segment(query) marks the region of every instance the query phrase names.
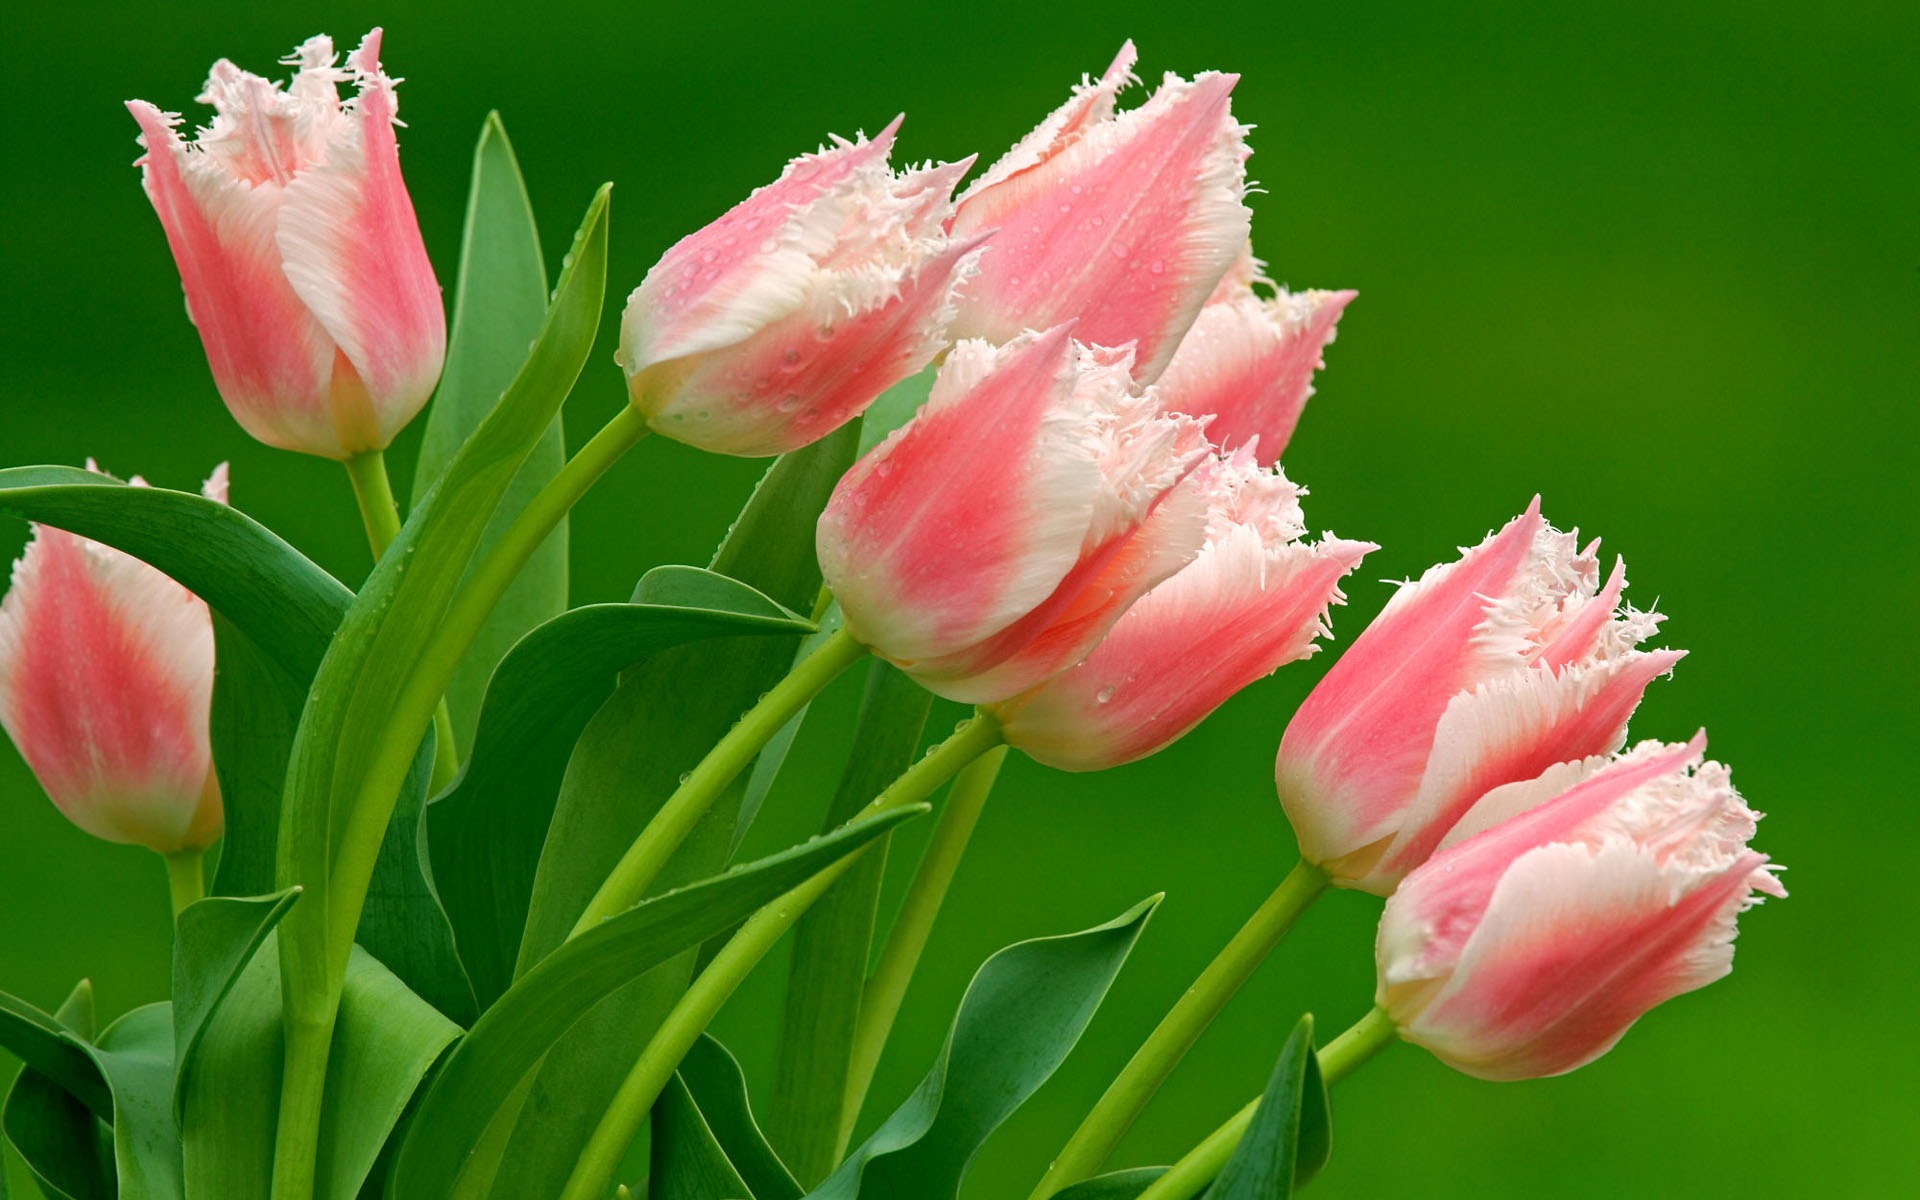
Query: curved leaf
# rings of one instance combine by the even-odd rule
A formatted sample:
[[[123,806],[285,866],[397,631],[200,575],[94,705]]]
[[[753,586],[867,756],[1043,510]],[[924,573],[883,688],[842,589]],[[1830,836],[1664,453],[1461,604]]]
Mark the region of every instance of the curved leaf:
[[[116,1191],[114,1159],[109,1128],[66,1089],[29,1065],[22,1069],[8,1092],[0,1122],[8,1142],[16,1149],[40,1190],[51,1200],[113,1200]],[[84,1041],[95,1033],[91,982],[83,979],[53,1016],[56,1023]]]
[[[136,1008],[103,1030],[95,1045],[95,1058],[114,1095],[113,1137],[119,1200],[176,1200],[183,1195],[182,1144],[172,1111],[174,1072],[173,1020],[169,1004],[159,1003]]]
[[[1079,1182],[1054,1195],[1053,1200],[1132,1200],[1169,1169],[1164,1166],[1151,1166],[1110,1172]]]
[[[437,743],[433,731],[429,730],[403,783],[376,859],[356,935],[360,946],[382,962],[412,990],[457,1024],[470,1025],[478,1011],[473,987],[456,947],[454,930],[440,895],[429,856],[425,801]]]
[[[0,992],[0,1046],[19,1057],[29,1068],[44,1075],[80,1100],[91,1112],[105,1120],[112,1120],[112,1095],[87,1043],[61,1020],[8,993]],[[89,988],[87,1004],[91,1008]],[[72,996],[67,1003],[76,1003]]]
[[[650,1143],[646,1193],[649,1200],[717,1200],[722,1197],[738,1200],[760,1200],[729,1160],[681,1077],[676,1074],[662,1090],[650,1113]]]
[[[1205,1193],[1206,1200],[1285,1200],[1324,1164],[1331,1149],[1327,1098],[1313,1043],[1313,1018],[1302,1015],[1281,1051],[1251,1122],[1212,1186]]]
[[[995,953],[980,967],[962,999],[946,1043],[930,1072],[911,1096],[810,1195],[814,1200],[847,1200],[911,1195],[928,1199],[957,1196],[971,1159],[988,1136],[1055,1071],[1088,1025],[1160,898],[1154,895],[1110,922],[1079,933],[1021,942]]]
[[[600,883],[679,781],[754,701],[788,671],[797,639],[761,638],[751,642],[727,639],[665,651],[631,670],[585,728],[569,762],[538,868],[518,965],[523,971],[562,942]],[[634,1059],[692,978],[696,956],[691,950],[611,996],[553,1048],[529,1092],[528,1108],[543,1115],[512,1130],[494,1193],[504,1200],[544,1200],[557,1195],[594,1125]],[[852,460],[859,429],[850,424],[814,444],[779,458],[762,479],[710,564],[712,570],[751,585],[786,607],[810,612],[821,584],[811,531],[837,480]],[[662,873],[656,892],[714,875],[731,858],[748,780],[738,779],[718,799]]]
[[[220,853],[212,891],[222,896],[254,896],[274,891],[279,816],[289,753],[313,665],[298,680],[223,615],[214,612],[215,675],[209,725],[213,761],[220,786],[224,821]]]
[[[768,1142],[751,1112],[744,1073],[729,1051],[711,1035],[703,1034],[681,1062],[676,1075],[729,1163],[749,1189],[752,1200],[799,1200],[803,1190]]]
[[[873,816],[779,854],[649,900],[566,943],[521,977],[480,1019],[450,1055],[413,1118],[396,1163],[392,1183],[393,1194],[421,1200],[451,1195],[470,1154],[498,1112],[558,1039],[601,1000],[648,969],[691,948],[731,926],[903,820],[927,810],[921,806]]]
[[[620,671],[670,646],[715,636],[791,634],[810,629],[809,624],[745,584],[691,567],[662,567],[642,578],[633,603],[582,606],[542,625],[517,643],[496,669],[478,723],[479,735],[460,777],[427,808],[434,876],[480,1005],[487,1005],[510,985],[538,863],[566,762],[585,724],[613,690]]]
[[[475,149],[445,367],[426,420],[413,487],[413,508],[419,504],[513,379],[528,346],[539,333],[547,304],[547,276],[534,217],[514,153],[497,113],[488,114]],[[492,669],[525,632],[567,609],[568,531],[563,517],[506,591],[455,671],[445,694],[459,748],[473,744],[474,727]],[[539,489],[557,473],[565,459],[561,421],[557,416],[547,427],[507,491],[478,545],[483,553]]]
[[[243,898],[211,897],[189,905],[177,918],[172,965],[172,1012],[176,1052],[173,1110],[177,1120],[184,1107],[184,1082],[200,1038],[219,1004],[229,994],[248,963],[299,894],[296,888],[269,895]]]

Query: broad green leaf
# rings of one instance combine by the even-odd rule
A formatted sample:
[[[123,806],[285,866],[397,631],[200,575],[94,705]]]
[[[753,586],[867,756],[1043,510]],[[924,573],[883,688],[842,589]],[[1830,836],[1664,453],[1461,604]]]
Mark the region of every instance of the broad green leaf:
[[[885,843],[866,855],[805,914],[795,928],[769,1119],[770,1133],[796,1174],[809,1185],[821,1181],[837,1162],[848,1066],[857,1015],[868,968],[880,887],[886,866]],[[877,660],[871,665],[847,762],[824,820],[828,829],[850,818],[912,763],[933,698],[897,668]]]
[[[115,1172],[110,1128],[70,1092],[30,1065],[23,1067],[8,1093],[0,1126],[43,1193],[52,1200],[112,1200],[115,1193]],[[52,1017],[56,1023],[84,1042],[95,1032],[91,982],[82,980]]]
[[[873,816],[784,852],[644,902],[571,940],[521,977],[480,1019],[447,1059],[410,1123],[393,1173],[392,1194],[420,1200],[453,1195],[468,1157],[500,1110],[557,1040],[603,999],[653,967],[700,944],[909,817],[927,810],[923,806]]]
[[[1089,1023],[1160,898],[1155,895],[1108,923],[1079,933],[1018,943],[994,954],[979,969],[963,997],[945,1046],[917,1090],[809,1196],[815,1200],[912,1196],[929,1200],[956,1197],[972,1158],[988,1136],[1055,1071]]]
[[[315,946],[325,946],[329,973],[342,971],[358,914],[359,893],[372,881],[372,852],[385,830],[454,662],[426,659],[468,563],[502,496],[561,405],[583,367],[598,325],[605,280],[607,191],[602,189],[589,208],[538,338],[513,383],[412,514],[347,611],[317,671],[293,744],[281,823],[279,883],[305,885],[309,894],[280,929],[285,964],[312,962]],[[327,893],[335,886],[346,891],[340,902]]]
[[[315,660],[298,679],[258,648],[254,641],[217,611],[213,618],[215,643],[215,678],[210,720],[212,756],[220,785],[225,827],[212,892],[225,896],[253,896],[273,891],[279,815],[292,739]]]
[[[497,668],[478,726],[480,734],[460,776],[427,810],[435,880],[452,922],[460,953],[481,1005],[491,1003],[511,982],[537,866],[568,757],[583,727],[612,691],[620,671],[673,645],[723,635],[795,634],[811,626],[749,586],[689,567],[662,567],[642,578],[633,603],[582,606],[542,625],[520,641]]]
[[[9,994],[0,991],[0,1046],[19,1057],[27,1067],[44,1075],[82,1101],[90,1111],[104,1119],[112,1119],[112,1096],[87,1042],[61,1020]]]
[[[172,1107],[174,1075],[173,1020],[169,1004],[159,1003],[136,1008],[103,1030],[95,1045],[95,1058],[114,1095],[113,1140],[119,1200],[176,1200],[183,1195],[182,1146]]]
[[[665,651],[631,670],[584,730],[568,765],[537,872],[518,966],[523,971],[561,943],[601,881],[679,781],[750,706],[789,669],[797,638],[727,639]],[[503,1200],[540,1200],[557,1194],[593,1127],[633,1060],[686,987],[695,965],[691,950],[612,996],[553,1049],[529,1093],[528,1108],[542,1119],[521,1123],[512,1134],[494,1191]],[[711,569],[750,585],[791,610],[810,611],[821,585],[812,531],[834,485],[852,459],[859,431],[851,424],[812,445],[779,458],[761,481],[711,563]],[[731,856],[746,781],[742,778],[720,797],[662,874],[656,892],[715,874]]]
[[[751,1113],[745,1076],[736,1060],[719,1041],[704,1033],[689,1051],[679,1067],[678,1077],[722,1153],[750,1190],[753,1200],[799,1200],[803,1189],[770,1145]],[[657,1147],[660,1135],[656,1127],[654,1141]]]
[[[296,888],[273,894],[246,898],[212,897],[191,904],[177,917],[172,964],[172,1009],[176,1065],[173,1104],[176,1118],[182,1114],[184,1103],[184,1081],[207,1023],[279,920],[299,896]]]
[[[441,900],[429,859],[425,805],[434,755],[435,737],[430,729],[405,780],[381,844],[357,932],[359,944],[398,976],[414,992],[458,1024],[470,1024],[478,1012],[473,987],[457,952],[453,927]]]
[[[350,958],[329,1064],[321,1127],[316,1196],[323,1200],[355,1200],[395,1126],[429,1068],[460,1030],[413,993],[372,956],[356,948]],[[186,1080],[184,1129],[187,1196],[192,1200],[265,1196],[269,1190],[283,1052],[278,963],[272,952],[257,953],[206,1027]]]
[[[417,507],[514,378],[529,345],[540,331],[547,303],[547,278],[536,225],[515,155],[497,113],[488,114],[475,150],[445,369],[428,414],[413,486],[413,507]],[[563,518],[501,599],[452,677],[446,692],[457,746],[463,754],[470,745],[488,680],[496,664],[524,633],[567,608],[568,532]],[[483,553],[532,497],[563,466],[565,455],[560,417],[553,418],[503,498],[478,546]]]
[[[1326,1091],[1320,1075],[1313,1040],[1312,1015],[1302,1015],[1282,1049],[1250,1124],[1212,1186],[1205,1193],[1206,1200],[1285,1200],[1324,1164],[1331,1149]]]
[[[722,1198],[760,1200],[731,1163],[680,1076],[669,1080],[651,1111],[647,1200],[718,1200]]]
[[[1075,1184],[1054,1195],[1053,1200],[1133,1200],[1153,1182],[1169,1169],[1163,1165],[1128,1169],[1103,1174]]]
[[[272,532],[236,509],[196,494],[156,488],[135,488],[82,469],[52,466],[0,469],[0,512],[52,525],[116,547],[151,564],[182,584],[235,624],[294,678],[305,678],[320,661],[352,593]]]

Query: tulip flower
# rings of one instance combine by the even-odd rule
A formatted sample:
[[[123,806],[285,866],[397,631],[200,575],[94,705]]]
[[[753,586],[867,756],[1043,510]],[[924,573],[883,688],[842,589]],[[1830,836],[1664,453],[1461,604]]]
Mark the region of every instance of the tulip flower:
[[[1408,875],[1384,909],[1378,935],[1378,1003],[1404,1036],[1463,1072],[1485,1079],[1510,1080],[1561,1074],[1588,1063],[1610,1049],[1641,1015],[1661,1002],[1719,979],[1731,970],[1737,915],[1763,896],[1785,896],[1765,856],[1748,848],[1759,815],[1743,804],[1724,765],[1703,761],[1704,735],[1684,746],[1643,743],[1627,754],[1554,766],[1535,779],[1488,793],[1428,862]]]
[[[1207,429],[1211,440],[1227,449],[1257,444],[1260,463],[1268,466],[1279,460],[1311,395],[1313,374],[1323,366],[1323,349],[1335,339],[1337,321],[1357,292],[1311,290],[1293,294],[1276,288],[1261,274],[1260,265],[1248,252],[1228,275],[1184,337],[1155,387],[1163,405],[1171,411],[1214,418]],[[1256,284],[1275,293],[1268,297],[1255,290]]]
[[[771,455],[809,444],[857,416],[886,388],[923,368],[945,345],[956,288],[973,273],[985,235],[949,237],[943,228],[952,211],[951,193],[973,160],[895,173],[888,164],[898,118],[874,139],[845,142],[793,161],[776,182],[758,190],[715,222],[672,246],[630,296],[623,316],[619,360],[626,372],[631,400],[655,431],[710,451],[745,456]]]
[[[1325,868],[1337,884],[1386,895],[1407,872],[1422,863],[1471,804],[1496,786],[1534,777],[1551,764],[1612,752],[1624,743],[1627,721],[1649,683],[1683,657],[1680,651],[1635,648],[1656,630],[1660,616],[1618,607],[1625,580],[1623,563],[1600,586],[1596,542],[1580,549],[1574,534],[1557,532],[1541,517],[1537,497],[1527,511],[1455,562],[1430,569],[1419,581],[1403,586],[1303,702],[1282,738],[1275,771],[1279,794],[1307,859]]]
[[[1238,76],[1206,72],[1187,82],[1170,74],[1148,102],[1116,115],[1114,98],[1133,79],[1134,48],[1129,41],[1098,82],[1084,80],[1069,99],[962,194],[950,228],[957,237],[997,230],[978,275],[962,293],[953,335],[1002,342],[1021,332],[1076,319],[1075,336],[1091,344],[1135,346],[1137,384],[1153,383],[1249,238],[1250,213],[1245,204],[1245,129],[1230,115],[1229,96]]]
[[[11,587],[0,606],[0,721],[53,802],[77,827],[109,841],[144,845],[166,856],[204,849],[220,836],[223,810],[209,750],[209,709],[214,676],[213,632],[208,606],[160,571],[116,549],[49,526],[34,525],[31,543],[13,567]],[[223,463],[206,483],[205,494],[225,502],[228,477]]]
[[[394,82],[379,67],[380,30],[374,29],[339,70],[330,38],[312,37],[286,61],[298,67],[286,88],[221,61],[215,64],[200,101],[214,106],[214,122],[187,142],[177,134],[180,117],[140,100],[128,105],[141,130],[143,184],[166,233],[218,390],[235,418],[254,437],[272,446],[341,460],[384,447],[429,399],[444,361],[445,321],[438,288],[398,166]],[[358,94],[343,104],[335,87],[350,79]]]
[[[1208,499],[1206,542],[1194,561],[1144,596],[1121,616],[1084,662],[992,708],[1009,743],[1045,764],[1068,770],[1097,770],[1146,757],[1183,735],[1241,688],[1316,650],[1316,638],[1326,635],[1329,605],[1344,601],[1338,583],[1375,545],[1327,537],[1308,545],[1297,488],[1277,470],[1261,469],[1250,444],[1229,458],[1203,464],[1184,486],[1196,488]]]
[[[940,695],[975,704],[1005,699],[1078,662],[1134,601],[1193,559],[1204,541],[1206,512],[1197,490],[1176,487],[1209,451],[1198,421],[1161,415],[1152,399],[1131,394],[1130,352],[1080,345],[1063,326],[996,346],[964,340],[948,356],[921,411],[842,477],[818,525],[817,548],[826,582],[838,599],[851,635]]]

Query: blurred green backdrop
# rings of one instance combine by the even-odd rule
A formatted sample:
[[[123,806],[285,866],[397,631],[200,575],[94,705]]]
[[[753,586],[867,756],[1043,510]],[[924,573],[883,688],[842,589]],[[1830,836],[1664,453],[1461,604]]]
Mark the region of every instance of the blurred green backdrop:
[[[595,184],[615,179],[612,301],[604,341],[567,414],[576,441],[623,401],[611,340],[619,299],[659,253],[831,132],[872,131],[903,109],[907,157],[995,156],[1132,36],[1146,72],[1240,71],[1235,114],[1255,126],[1256,248],[1284,283],[1360,289],[1288,461],[1316,525],[1381,542],[1335,626],[1349,638],[1404,579],[1544,494],[1548,513],[1629,556],[1634,599],[1672,614],[1666,637],[1694,653],[1642,708],[1634,734],[1679,740],[1703,724],[1766,821],[1759,842],[1788,867],[1793,899],[1749,914],[1733,978],[1656,1012],[1603,1062],[1563,1080],[1497,1087],[1457,1077],[1414,1049],[1392,1050],[1336,1094],[1337,1152],[1316,1196],[1911,1195],[1920,1029],[1915,1022],[1916,601],[1912,455],[1920,374],[1920,6],[1890,3],[1513,3],[1213,6],[968,3],[927,16],[904,4],[498,4],[8,4],[0,227],[0,462],[100,462],[180,487],[230,458],[235,501],[348,581],[368,567],[345,481],[333,464],[266,451],[233,426],[212,390],[157,223],[138,188],[127,96],[185,111],[215,56],[259,70],[319,29],[347,44],[378,22],[401,89],[405,167],[430,252],[450,283],[472,141],[489,107],[505,115],[554,261]],[[976,1162],[969,1200],[1021,1196],[1126,1053],[1295,856],[1268,777],[1282,722],[1328,658],[1254,686],[1178,747],[1132,769],[1074,778],[1015,761],[980,829],[878,1082],[889,1103],[923,1073],[974,965],[1009,940],[1085,927],[1162,888],[1169,896],[1081,1049]],[[0,749],[0,985],[50,1007],[81,974],[95,979],[105,1016],[163,995],[168,943],[162,870],[145,852],[94,843],[59,819],[9,745]],[[1374,900],[1342,893],[1323,904],[1192,1054],[1123,1149],[1120,1163],[1167,1161],[1256,1091],[1292,1017],[1307,1008],[1336,1030],[1367,1008]],[[761,467],[652,442],[631,456],[575,513],[576,600],[620,599],[648,565],[704,560]],[[844,681],[818,713],[752,841],[766,849],[812,830],[829,789],[858,681]],[[739,995],[718,1026],[764,1092],[783,969],[776,960]],[[0,553],[13,558],[26,531],[5,522]],[[389,456],[404,475],[418,428]]]

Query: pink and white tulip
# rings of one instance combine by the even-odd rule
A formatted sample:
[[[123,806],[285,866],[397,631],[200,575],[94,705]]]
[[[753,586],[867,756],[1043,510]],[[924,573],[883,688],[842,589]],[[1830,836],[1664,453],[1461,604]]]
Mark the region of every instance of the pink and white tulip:
[[[1228,275],[1184,337],[1156,385],[1162,404],[1171,411],[1211,417],[1209,438],[1228,449],[1257,444],[1261,464],[1278,462],[1313,391],[1313,374],[1324,366],[1323,351],[1334,340],[1340,315],[1357,294],[1350,290],[1289,292],[1276,288],[1260,274],[1260,265],[1248,252]],[[1271,297],[1255,290],[1255,285],[1274,290]]]
[[[1431,568],[1418,582],[1403,585],[1302,704],[1283,736],[1276,764],[1277,788],[1306,858],[1328,870],[1336,883],[1385,895],[1430,853],[1472,804],[1494,787],[1535,776],[1554,764],[1611,752],[1624,743],[1627,722],[1648,684],[1682,658],[1682,651],[1637,649],[1663,618],[1618,605],[1625,580],[1623,563],[1601,585],[1596,542],[1580,549],[1575,534],[1557,532],[1541,517],[1537,498],[1526,512],[1456,561]]]
[[[1076,319],[1076,337],[1100,345],[1134,344],[1136,383],[1152,383],[1248,240],[1250,213],[1245,204],[1245,130],[1231,115],[1229,98],[1238,76],[1207,72],[1188,82],[1171,74],[1141,107],[1116,114],[1115,97],[1131,81],[1136,52],[1129,41],[1099,81],[1084,80],[1070,98],[963,193],[950,228],[957,237],[997,230],[978,275],[962,294],[953,335],[1002,342],[1022,332]]]
[[[674,244],[631,295],[623,315],[619,359],[627,374],[630,398],[656,432],[713,452],[755,457],[780,453],[811,443],[855,418],[890,385],[918,371],[945,347],[956,288],[974,272],[984,235],[949,237],[943,229],[952,212],[951,192],[973,161],[895,172],[887,165],[898,119],[873,140],[849,142],[792,161],[777,182],[757,190],[716,222]]]
[[[1318,649],[1315,638],[1331,634],[1326,621],[1330,605],[1344,601],[1338,584],[1375,545],[1326,537],[1312,544],[1300,540],[1306,529],[1298,497],[1304,493],[1277,470],[1260,468],[1250,446],[1227,459],[1206,462],[1181,486],[1197,490],[1208,502],[1206,541],[1196,559],[1129,607],[1082,663],[992,707],[1009,743],[1046,765],[1068,770],[1095,771],[1148,756],[1182,736],[1241,688]]]
[[[110,841],[143,845],[164,854],[203,849],[219,837],[223,811],[209,748],[209,709],[214,676],[213,632],[208,606],[160,571],[116,549],[49,526],[34,525],[32,539],[12,570],[11,586],[0,606],[0,721],[58,809],[85,832]],[[228,474],[223,463],[206,483],[206,494],[225,503]]]
[[[1555,766],[1534,780],[1503,786],[1482,800],[1427,863],[1407,876],[1384,910],[1377,939],[1378,1001],[1406,1037],[1463,1072],[1485,1079],[1512,1080],[1561,1074],[1588,1063],[1610,1049],[1640,1016],[1659,1003],[1717,980],[1731,971],[1737,915],[1763,896],[1785,896],[1765,856],[1748,848],[1758,818],[1732,787],[1727,767],[1702,760],[1705,738],[1683,746],[1643,743],[1627,754]]]
[[[338,459],[385,447],[429,399],[443,365],[446,339],[440,293],[400,171],[395,137],[396,83],[379,68],[380,30],[374,29],[340,69],[329,37],[309,38],[287,61],[298,66],[287,88],[222,61],[216,63],[199,100],[215,107],[213,123],[187,142],[176,131],[181,118],[140,100],[127,105],[141,129],[143,183],[166,233],[218,390],[235,418],[254,437],[271,446]],[[350,80],[358,94],[342,104],[336,86]]]
[[[1195,558],[1205,538],[1206,511],[1198,491],[1177,486],[1209,452],[1198,421],[1161,415],[1151,399],[1132,395],[1129,352],[1082,346],[1062,327],[999,346],[971,340],[958,343],[942,366],[924,409],[844,475],[818,524],[817,548],[824,575],[854,637],[940,695],[975,704],[1005,699],[1078,662],[1134,601]]]

